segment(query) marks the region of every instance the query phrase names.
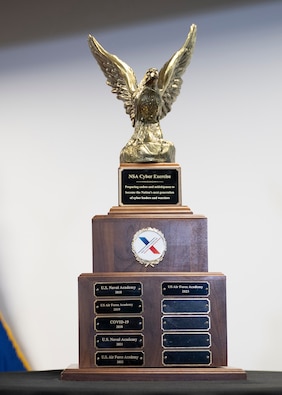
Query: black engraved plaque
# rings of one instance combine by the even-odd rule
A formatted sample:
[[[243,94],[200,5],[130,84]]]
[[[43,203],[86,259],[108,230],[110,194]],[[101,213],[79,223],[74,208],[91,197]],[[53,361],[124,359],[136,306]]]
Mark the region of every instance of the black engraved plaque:
[[[210,326],[210,320],[208,316],[166,316],[162,318],[162,329],[165,330],[208,330]]]
[[[165,296],[174,296],[178,295],[183,296],[183,295],[196,296],[208,296],[209,294],[209,283],[207,282],[164,282],[162,285],[162,294]]]
[[[208,313],[210,309],[210,304],[208,299],[166,299],[162,301],[162,312],[165,313]]]
[[[211,337],[209,333],[164,333],[162,339],[163,347],[168,348],[197,348],[210,347],[211,343]]]
[[[179,351],[164,351],[163,356],[163,363],[166,365],[210,365],[211,363],[211,353],[212,352],[203,350],[199,351],[195,350],[187,351],[181,351],[177,350]]]
[[[143,352],[97,352],[95,356],[96,365],[99,366],[142,366],[144,363],[144,356]]]
[[[95,343],[96,347],[100,349],[105,348],[142,348],[144,343],[143,335],[128,334],[119,335],[113,334],[103,334],[101,335],[96,335],[95,338]]]
[[[124,299],[122,300],[96,300],[94,305],[95,307],[95,313],[98,314],[110,314],[135,313],[141,313],[143,309],[143,304],[142,300],[132,300]]]
[[[108,331],[138,330],[142,330],[143,328],[143,317],[96,317],[94,321],[94,326],[97,331],[105,331],[110,330]]]
[[[180,190],[179,175],[180,169],[162,168],[148,168],[144,167],[143,169],[124,169],[120,170],[120,204],[125,205],[149,205],[174,204],[172,205],[180,204]]]
[[[118,296],[141,296],[142,292],[142,284],[140,283],[95,283],[94,288],[94,293],[96,297]]]

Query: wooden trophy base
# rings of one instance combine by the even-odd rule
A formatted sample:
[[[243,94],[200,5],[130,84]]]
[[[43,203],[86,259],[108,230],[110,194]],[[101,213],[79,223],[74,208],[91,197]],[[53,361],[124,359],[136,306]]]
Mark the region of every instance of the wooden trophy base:
[[[94,369],[88,368],[80,368],[76,365],[72,365],[61,373],[61,379],[73,381],[133,381],[181,381],[226,380],[246,380],[247,376],[245,370],[230,367],[200,368],[126,368],[111,368],[107,369],[103,368]]]
[[[182,205],[181,192],[181,170],[179,164],[139,164],[121,164],[119,171],[119,205],[112,207],[107,215],[96,215],[92,220],[93,254],[93,273],[82,273],[78,279],[79,311],[79,364],[70,366],[61,373],[62,380],[89,381],[177,381],[208,380],[246,380],[245,370],[227,367],[226,281],[223,273],[208,273],[207,220],[206,216],[193,214],[189,207]]]
[[[225,276],[220,273],[168,273],[97,273],[81,274],[78,279],[79,299],[79,331],[80,335],[79,346],[80,351],[79,364],[70,366],[61,373],[62,380],[77,381],[163,381],[244,380],[248,377],[243,369],[227,367],[227,345]],[[141,323],[140,327],[136,326],[136,320]]]

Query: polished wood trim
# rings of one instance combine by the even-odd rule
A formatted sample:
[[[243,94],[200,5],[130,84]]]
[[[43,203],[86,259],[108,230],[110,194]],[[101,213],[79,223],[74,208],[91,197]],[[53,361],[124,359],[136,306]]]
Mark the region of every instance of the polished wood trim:
[[[188,216],[192,217],[193,214],[192,210],[187,206],[178,206],[166,205],[158,206],[160,205],[155,206],[151,205],[138,205],[128,206],[125,205],[121,206],[113,206],[109,211],[108,215],[113,216],[137,216],[144,217],[144,216],[148,217],[154,215],[159,216],[163,218],[187,218]],[[193,217],[200,218],[204,218],[204,216],[194,215]]]
[[[152,381],[156,380],[169,381],[175,381],[179,380],[183,381],[200,380],[246,380],[247,376],[245,371],[241,369],[228,367],[224,367],[190,368],[94,368],[96,369],[87,368],[79,369],[77,365],[72,365],[61,373],[61,380],[106,381],[110,380],[113,381]]]

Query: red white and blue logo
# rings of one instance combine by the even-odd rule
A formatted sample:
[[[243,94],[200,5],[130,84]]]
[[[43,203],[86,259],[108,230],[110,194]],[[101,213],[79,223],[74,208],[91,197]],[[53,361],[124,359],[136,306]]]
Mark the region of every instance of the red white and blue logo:
[[[149,228],[144,228],[135,233],[132,242],[132,251],[137,261],[146,266],[144,267],[151,266],[153,267],[157,264],[162,260],[165,254],[166,250],[166,242],[165,238],[163,234],[160,230],[154,228],[148,227]]]

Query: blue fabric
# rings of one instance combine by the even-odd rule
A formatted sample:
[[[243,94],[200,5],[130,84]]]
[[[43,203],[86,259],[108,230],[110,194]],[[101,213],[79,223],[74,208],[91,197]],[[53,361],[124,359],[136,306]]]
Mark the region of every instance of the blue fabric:
[[[1,319],[0,320],[0,372],[17,371],[26,371],[26,369],[18,355],[11,339],[10,339],[8,334]]]

